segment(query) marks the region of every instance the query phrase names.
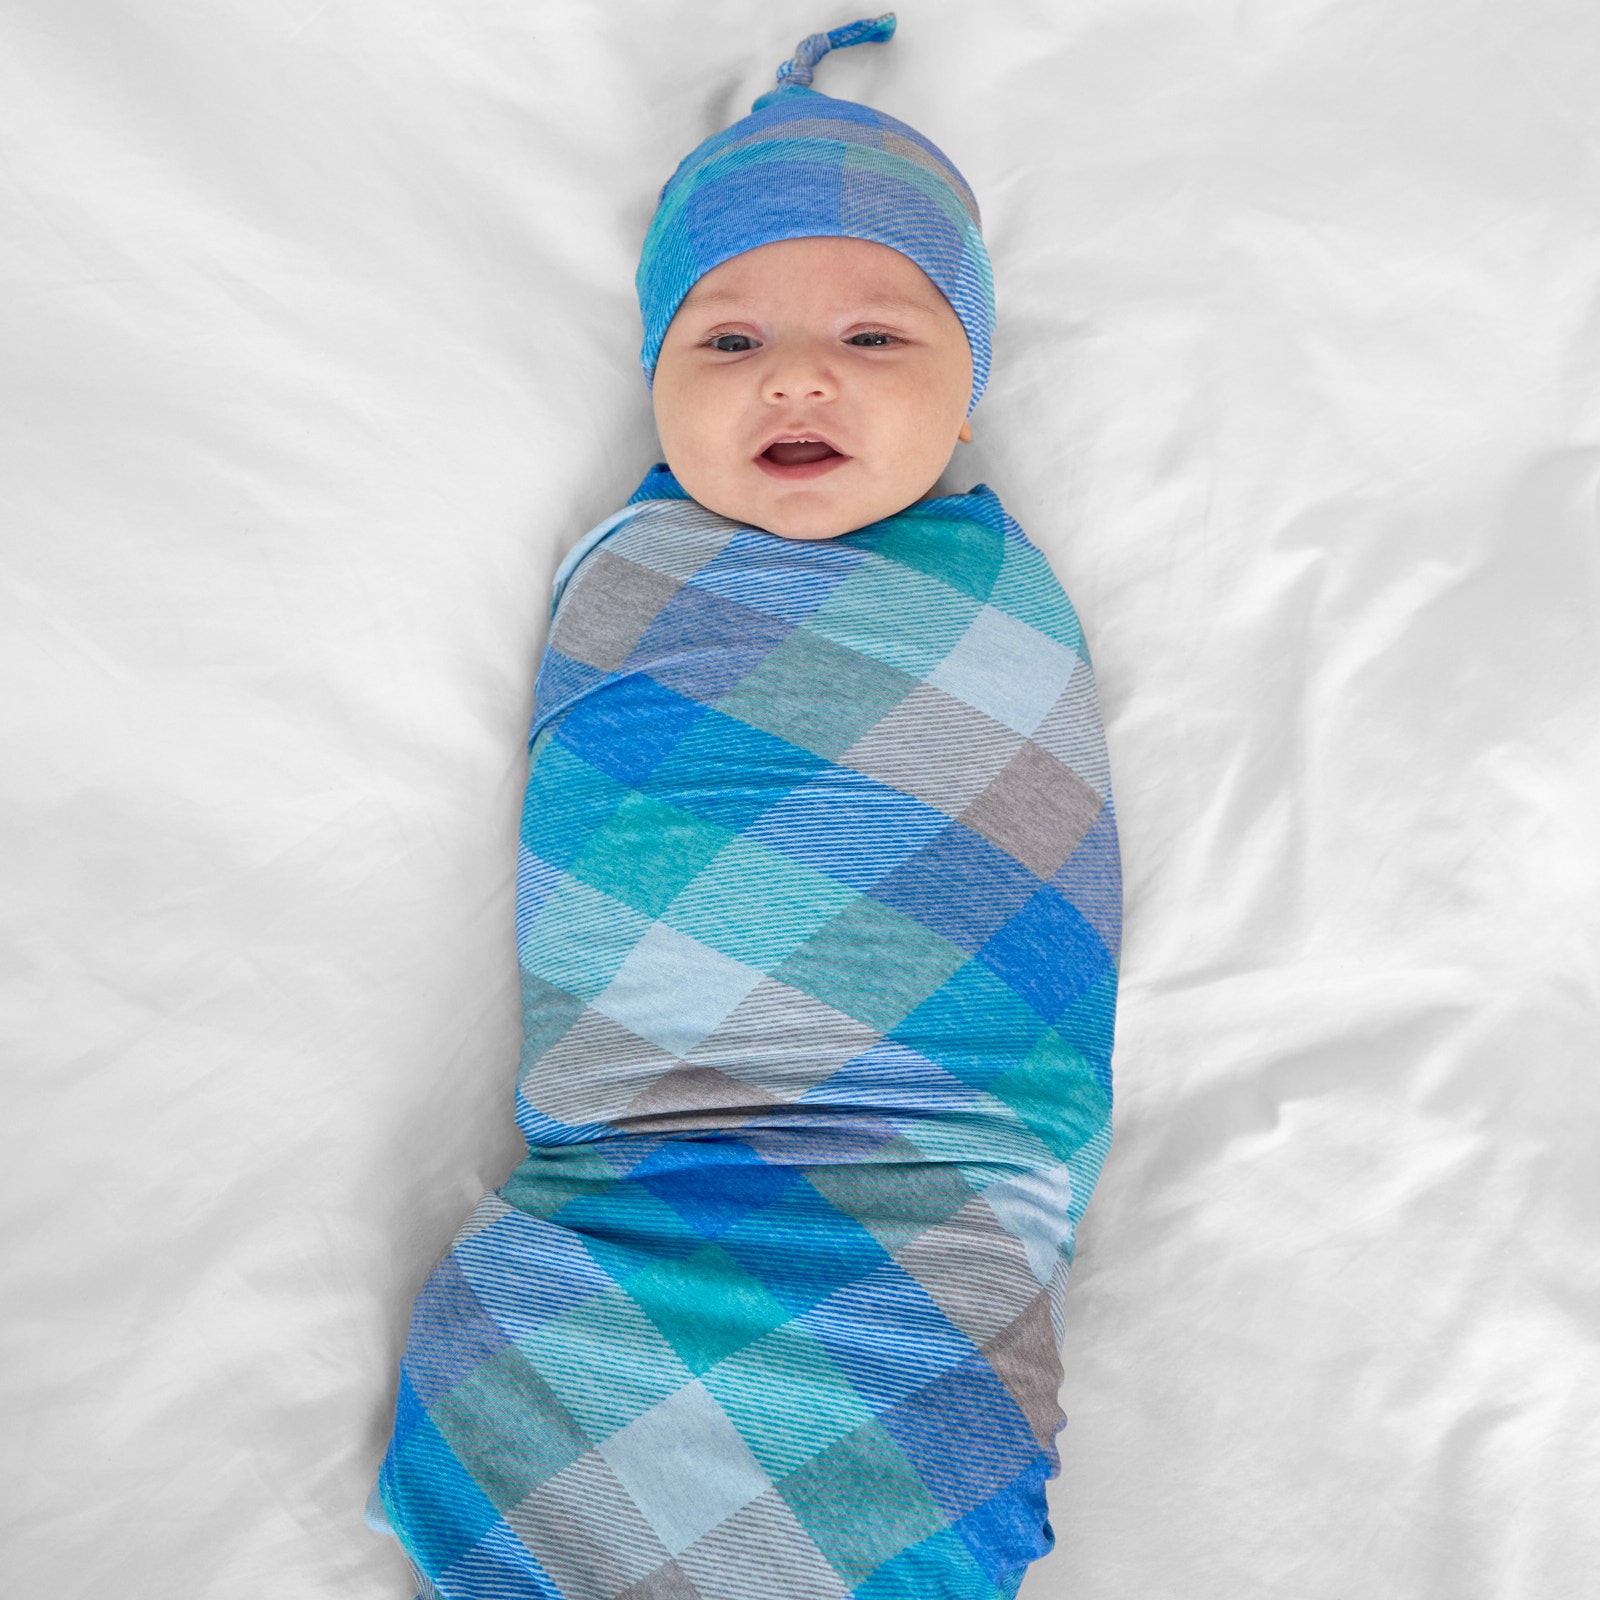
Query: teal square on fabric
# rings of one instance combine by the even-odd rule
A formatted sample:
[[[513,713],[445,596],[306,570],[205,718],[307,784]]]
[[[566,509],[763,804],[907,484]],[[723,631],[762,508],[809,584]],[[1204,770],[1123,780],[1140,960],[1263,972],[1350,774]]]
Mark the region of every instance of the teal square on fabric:
[[[970,961],[893,1028],[890,1038],[921,1054],[972,1087],[983,1088],[1011,1064],[1020,1061],[1046,1032],[1048,1024],[1003,981],[978,961]]]
[[[946,1520],[908,1459],[881,1425],[871,1420],[779,1481],[775,1487],[847,1585],[853,1588],[883,1564],[908,1547],[948,1527]]]
[[[774,977],[882,1031],[894,1027],[967,962],[966,953],[913,920],[863,895],[844,908],[773,972]]]
[[[1084,653],[1084,641],[1078,617],[1042,553],[1018,542],[1008,541],[1004,562],[988,599],[997,609],[1009,613],[1047,637],[1081,657]]]
[[[923,1118],[908,1129],[905,1137],[929,1160],[955,1164],[968,1183],[980,1191],[1024,1168],[1048,1167],[1057,1160],[1053,1152],[1008,1104],[987,1092],[979,1095],[967,1108],[963,1118]]]
[[[797,1323],[783,1323],[760,1338],[725,1356],[701,1374],[701,1381],[737,1427],[753,1454],[775,1482],[872,1419],[872,1412],[812,1334]]]
[[[511,1208],[537,1219],[548,1220],[581,1197],[604,1192],[616,1184],[616,1173],[592,1145],[565,1145],[534,1150],[512,1171],[498,1193]]]
[[[915,688],[918,678],[842,647],[802,626],[772,651],[717,704],[720,711],[830,760],[844,751]]]
[[[570,875],[624,902],[646,916],[657,918],[676,894],[735,836],[728,830],[643,794],[628,793],[568,864]]]
[[[626,957],[651,925],[651,920],[613,898],[567,877],[549,895],[521,945],[522,965],[537,976],[584,1001],[591,1001],[608,985]]]
[[[806,627],[839,644],[920,678],[936,665],[963,634],[978,611],[977,601],[898,562],[883,559],[870,554],[808,621]],[[903,622],[908,614],[917,617],[917,628],[908,631]]]
[[[849,902],[860,898],[857,892],[762,845],[737,838],[715,857],[666,909],[661,920],[736,961],[769,972]]]
[[[693,1377],[652,1322],[621,1288],[602,1293],[520,1336],[516,1344],[591,1440],[598,1443],[656,1405]]]
[[[459,1460],[471,1463],[474,1480],[501,1513],[520,1502],[535,1486],[562,1470],[589,1447],[587,1439],[554,1391],[514,1346],[495,1353],[429,1409],[432,1420]]]
[[[886,560],[894,561],[965,594],[981,604],[989,598],[1004,559],[1006,542],[1004,535],[977,522],[956,521],[947,516],[917,516],[914,507],[872,530],[870,548]]]
[[[690,1371],[699,1376],[732,1352],[755,1341],[786,1321],[790,1312],[718,1245],[707,1245],[683,1259],[653,1263],[625,1279],[623,1287],[667,1339]]]
[[[892,1253],[914,1240],[921,1232],[946,1220],[971,1201],[976,1192],[955,1166],[928,1159],[910,1139],[900,1138],[880,1152],[873,1161],[813,1168],[807,1179],[829,1202],[868,1230],[884,1249]]]
[[[1109,1118],[1111,1104],[1096,1079],[1092,1062],[1052,1028],[1046,1032],[1027,1056],[991,1083],[988,1092],[1008,1106],[1060,1161],[1093,1138]]]
[[[600,1268],[620,1284],[648,1265],[669,1273],[702,1242],[698,1234],[676,1210],[638,1183],[620,1180],[607,1168],[607,1181],[590,1193],[575,1194],[551,1218],[581,1236],[584,1247]],[[510,1184],[503,1190],[510,1200]]]
[[[631,791],[626,786],[605,775],[558,743],[544,744],[532,764],[520,824],[521,842],[534,856],[562,868],[585,847],[597,829]]]

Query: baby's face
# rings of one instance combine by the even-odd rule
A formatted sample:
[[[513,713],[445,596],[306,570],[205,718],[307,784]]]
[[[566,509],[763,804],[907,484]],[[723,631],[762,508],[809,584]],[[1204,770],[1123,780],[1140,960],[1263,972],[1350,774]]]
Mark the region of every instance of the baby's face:
[[[793,539],[830,539],[900,511],[931,491],[967,430],[965,419],[972,386],[971,354],[963,326],[943,294],[910,258],[875,242],[846,238],[806,238],[768,243],[724,262],[699,279],[677,311],[664,337],[653,381],[655,418],[665,459],[687,494],[725,517]],[[777,441],[820,440],[810,447]]]

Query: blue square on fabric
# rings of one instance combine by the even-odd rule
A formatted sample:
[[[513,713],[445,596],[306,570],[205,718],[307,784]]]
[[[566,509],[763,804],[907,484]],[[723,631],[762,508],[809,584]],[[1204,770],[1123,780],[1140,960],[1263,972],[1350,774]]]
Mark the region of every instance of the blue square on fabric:
[[[558,708],[567,703],[582,698],[602,682],[606,675],[603,671],[566,655],[550,645],[546,650],[535,681],[534,713],[529,742],[541,726]]]
[[[1045,1486],[1049,1463],[1041,1451],[1035,1458],[1010,1482],[961,1518],[953,1527],[991,1580],[998,1584],[1015,1575],[1018,1569],[1048,1553],[1055,1541],[1049,1522]]]
[[[629,1176],[676,1210],[706,1240],[719,1240],[753,1210],[769,1204],[800,1179],[793,1171],[772,1166],[733,1140],[671,1141],[633,1169]]]
[[[923,924],[973,954],[1039,889],[1039,879],[1010,856],[964,824],[952,822],[869,891],[872,897]]]
[[[954,1523],[1011,1481],[1039,1452],[1039,1446],[1013,1397],[987,1361],[976,1357],[956,1365],[881,1414],[878,1420],[910,1460],[945,1516]]]
[[[793,233],[797,194],[805,197],[804,214],[812,231],[836,237],[844,232],[838,210],[836,173],[814,159],[779,160],[766,153],[743,152],[735,147],[720,154],[719,162],[724,168],[759,161],[764,182],[758,187],[746,184],[696,183],[683,200],[682,238],[709,241],[749,241],[782,239]],[[696,263],[694,277],[700,276],[714,262]],[[731,187],[738,197],[732,205],[725,191]]]
[[[795,1315],[836,1292],[841,1286],[875,1273],[893,1261],[867,1229],[827,1201],[809,1184],[800,1180],[767,1205],[752,1210],[721,1238],[722,1247],[781,1304]]]
[[[807,783],[796,788],[763,814],[746,836],[862,891],[869,888],[950,824],[947,815],[852,769],[829,764]]]
[[[777,536],[753,530],[741,530],[733,535],[721,552],[690,578],[689,585],[723,596],[785,623],[798,624],[812,616],[861,561],[861,553],[836,542],[801,546],[791,541],[776,542]]]
[[[404,1447],[394,1451],[384,1468],[389,1497],[397,1502],[405,1523],[408,1544],[417,1562],[427,1570],[441,1571],[460,1559],[500,1518],[496,1508],[458,1460],[430,1418],[410,1433]]]
[[[412,1433],[427,1422],[427,1413],[422,1400],[411,1381],[406,1366],[402,1364],[399,1375],[393,1438],[388,1453],[392,1455],[401,1448]]]
[[[1122,907],[1119,848],[1112,805],[1108,801],[1091,828],[1052,879],[1051,883],[1076,905],[1110,950],[1118,948],[1121,936]]]
[[[620,1281],[644,1266],[683,1259],[702,1247],[702,1236],[680,1213],[629,1176],[593,1193],[580,1195],[568,1202],[556,1216],[560,1223],[582,1235],[585,1254],[613,1280]]]
[[[812,1334],[873,1412],[880,1412],[978,1353],[972,1343],[938,1308],[920,1284],[895,1261],[886,1257],[882,1266],[868,1276],[849,1283],[796,1318]]]
[[[1045,886],[978,951],[978,959],[1005,982],[1046,1020],[1056,1019],[1077,996],[1092,986],[1110,967],[1108,953],[1090,924],[1058,890]]]
[[[679,745],[655,769],[650,786],[651,792],[688,813],[737,833],[799,785],[827,766],[826,760],[715,709],[706,708]]]
[[[511,1208],[487,1226],[458,1239],[449,1257],[507,1337],[514,1340],[610,1288],[610,1281],[566,1222],[567,1206],[560,1211],[561,1223]]]
[[[453,1255],[446,1255],[432,1271],[414,1305],[405,1363],[411,1382],[424,1405],[432,1405],[488,1359],[511,1343],[463,1275]]]
[[[679,589],[646,630],[619,670],[645,672],[655,681],[696,702],[707,703],[718,699],[759,663],[766,653],[793,631],[793,625],[767,616],[734,600],[687,585]]]
[[[649,679],[635,676],[619,683],[606,693],[590,696],[572,706],[556,726],[556,740],[598,770],[624,784],[638,786],[706,712],[704,707]]]

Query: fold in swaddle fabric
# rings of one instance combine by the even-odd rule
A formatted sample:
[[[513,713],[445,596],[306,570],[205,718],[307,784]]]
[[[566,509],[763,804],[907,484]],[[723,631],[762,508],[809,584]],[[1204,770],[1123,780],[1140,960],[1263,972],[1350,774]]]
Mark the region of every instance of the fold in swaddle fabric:
[[[419,1296],[405,1353],[394,1435],[379,1478],[383,1509],[431,1594],[584,1600],[812,1600],[1014,1596],[1027,1564],[1051,1546],[1044,1483],[1057,1469],[1060,1301],[1075,1231],[1107,1147],[1120,899],[1116,840],[1091,670],[1074,613],[1046,562],[986,488],[927,502],[844,538],[808,544],[742,528],[699,507],[656,468],[624,517],[564,571],[538,687],[517,903],[527,1039],[516,1099],[529,1157],[476,1210]]]

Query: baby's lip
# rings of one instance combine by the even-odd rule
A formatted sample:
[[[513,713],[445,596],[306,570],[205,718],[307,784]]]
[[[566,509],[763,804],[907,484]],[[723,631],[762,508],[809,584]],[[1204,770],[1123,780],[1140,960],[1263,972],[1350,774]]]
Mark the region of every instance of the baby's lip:
[[[758,459],[765,457],[766,453],[774,444],[807,441],[814,441],[825,445],[839,456],[846,455],[830,437],[816,430],[800,427],[778,430],[767,437],[755,453]]]

